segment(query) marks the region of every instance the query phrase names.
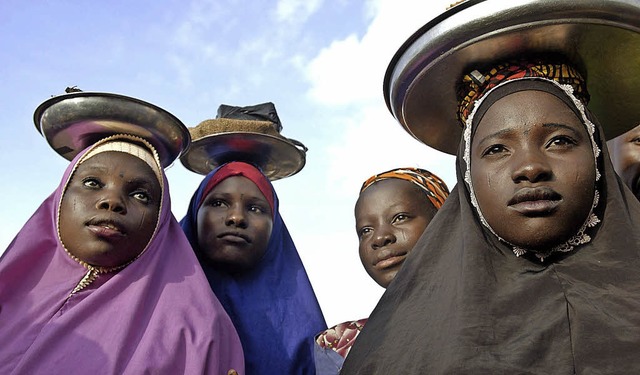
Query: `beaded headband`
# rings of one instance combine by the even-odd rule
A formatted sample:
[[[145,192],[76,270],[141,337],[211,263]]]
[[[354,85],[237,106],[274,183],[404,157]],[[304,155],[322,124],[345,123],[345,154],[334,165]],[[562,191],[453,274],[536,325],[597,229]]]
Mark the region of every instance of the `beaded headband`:
[[[152,152],[151,150],[156,150],[149,144],[145,145],[151,149],[149,149],[130,142],[119,140],[122,138],[116,138],[118,140],[108,141],[97,146],[84,155],[78,164],[80,164],[92,157],[98,154],[111,151],[127,153],[140,159],[146,163],[154,172],[161,184],[163,180],[159,162]]]

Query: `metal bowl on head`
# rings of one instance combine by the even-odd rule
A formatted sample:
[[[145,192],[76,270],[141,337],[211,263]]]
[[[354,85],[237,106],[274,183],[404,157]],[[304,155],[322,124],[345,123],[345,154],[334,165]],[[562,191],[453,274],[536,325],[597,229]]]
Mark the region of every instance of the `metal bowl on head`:
[[[608,140],[640,124],[640,1],[632,0],[469,0],[457,5],[427,23],[401,46],[387,68],[383,88],[386,103],[392,114],[413,137],[438,150],[451,154],[457,153],[462,130],[456,116],[457,86],[464,74],[488,64],[528,55],[550,54],[563,56],[585,76],[591,100],[588,106],[603,126]]]
[[[305,167],[307,148],[300,142],[282,137],[278,137],[270,135],[246,132],[228,132],[209,135],[199,139],[193,140],[188,151],[181,157],[181,161],[186,168],[194,172],[205,175],[223,164],[234,161],[241,161],[255,165],[272,181],[289,177],[294,175]]]
[[[150,142],[158,152],[163,168],[167,167],[187,149],[191,139],[187,128],[179,119],[167,111],[153,104],[131,97],[111,93],[93,92],[73,92],[50,98],[38,106],[34,114],[34,122],[37,129],[55,151],[66,159],[71,160],[81,151],[102,138],[121,133],[138,136]]]

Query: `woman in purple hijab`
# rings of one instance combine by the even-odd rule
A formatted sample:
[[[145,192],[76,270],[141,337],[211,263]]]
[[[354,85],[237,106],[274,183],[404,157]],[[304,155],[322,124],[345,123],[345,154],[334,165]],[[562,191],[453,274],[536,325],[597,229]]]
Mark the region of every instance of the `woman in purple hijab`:
[[[65,172],[59,187],[44,201],[11,243],[0,260],[0,373],[5,374],[221,374],[244,373],[243,351],[237,334],[228,315],[212,292],[189,243],[171,212],[168,184],[155,149],[147,141],[131,136],[117,135],[99,141],[75,157]]]

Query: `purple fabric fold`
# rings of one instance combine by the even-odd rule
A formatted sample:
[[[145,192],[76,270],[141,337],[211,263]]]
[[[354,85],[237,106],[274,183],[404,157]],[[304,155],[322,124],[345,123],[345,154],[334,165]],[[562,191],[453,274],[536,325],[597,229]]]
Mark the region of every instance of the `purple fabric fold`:
[[[165,175],[163,197],[158,227],[145,252],[131,264],[114,273],[102,274],[88,287],[68,298],[69,294],[88,270],[68,256],[58,238],[56,217],[63,189],[80,157],[89,150],[85,150],[75,158],[65,172],[60,185],[42,204],[17,235],[0,260],[0,374],[13,374],[226,374],[230,368],[244,374],[244,358],[239,338],[229,317],[213,293],[188,241],[171,211],[168,183]]]

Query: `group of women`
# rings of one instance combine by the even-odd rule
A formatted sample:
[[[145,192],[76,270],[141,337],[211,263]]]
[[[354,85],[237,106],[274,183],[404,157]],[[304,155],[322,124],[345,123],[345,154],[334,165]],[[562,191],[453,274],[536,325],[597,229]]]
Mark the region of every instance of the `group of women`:
[[[291,237],[279,213],[278,198],[271,184],[273,165],[244,155],[239,142],[212,137],[210,142],[237,147],[214,162],[192,197],[187,214],[179,223],[171,213],[168,182],[162,169],[177,156],[152,139],[120,133],[95,141],[74,156],[58,188],[41,204],[0,259],[0,374],[66,373],[265,374],[525,373],[529,374],[636,373],[640,370],[640,203],[636,197],[638,177],[618,177],[607,148],[607,139],[621,149],[635,142],[635,136],[614,138],[640,123],[640,106],[616,101],[601,85],[615,85],[619,96],[637,97],[640,87],[620,83],[635,69],[640,58],[640,6],[630,1],[584,1],[579,8],[572,1],[526,1],[470,0],[457,5],[423,27],[398,52],[385,76],[385,95],[391,111],[408,131],[426,144],[446,152],[457,152],[457,183],[451,192],[436,175],[416,168],[401,168],[377,174],[364,182],[354,209],[361,261],[369,276],[387,290],[369,317],[328,328]],[[614,51],[624,42],[625,56],[592,52],[601,45],[602,34]],[[274,111],[265,120],[281,131]],[[238,139],[256,140],[241,126]],[[276,148],[272,133],[262,152]],[[468,21],[484,13],[482,25]],[[615,60],[613,72],[601,59]],[[609,113],[624,114],[611,121]]]

